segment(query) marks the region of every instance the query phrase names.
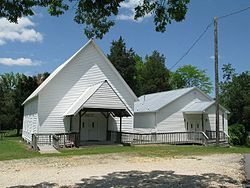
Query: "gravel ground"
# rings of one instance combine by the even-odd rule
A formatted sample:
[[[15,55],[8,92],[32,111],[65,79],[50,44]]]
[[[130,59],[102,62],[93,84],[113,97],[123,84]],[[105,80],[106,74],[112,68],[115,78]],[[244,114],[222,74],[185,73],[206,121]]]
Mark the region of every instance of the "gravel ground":
[[[65,157],[56,157],[28,159],[5,161],[0,161],[0,187],[33,187],[37,188],[50,187],[60,187],[64,188],[73,187],[150,187],[243,187],[243,183],[245,179],[243,171],[242,155],[236,154],[211,155],[207,156],[197,156],[177,158],[153,158],[141,157],[125,154],[107,154],[103,155],[96,155]]]

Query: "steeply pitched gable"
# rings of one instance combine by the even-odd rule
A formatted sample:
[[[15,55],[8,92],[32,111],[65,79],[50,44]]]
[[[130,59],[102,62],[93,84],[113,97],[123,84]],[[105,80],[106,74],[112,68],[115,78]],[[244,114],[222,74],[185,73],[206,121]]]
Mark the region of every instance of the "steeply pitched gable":
[[[121,81],[124,86],[134,98],[135,101],[139,100],[138,99],[137,97],[119,73],[115,68],[111,62],[110,62],[106,56],[102,51],[96,44],[93,39],[91,39],[81,48],[72,56],[66,61],[53,71],[47,79],[31,94],[23,103],[23,105],[30,100],[35,97],[39,95],[39,94],[46,86],[59,72],[63,70],[64,67],[68,64],[82,51],[89,45],[92,44],[105,61],[104,62],[108,64]]]

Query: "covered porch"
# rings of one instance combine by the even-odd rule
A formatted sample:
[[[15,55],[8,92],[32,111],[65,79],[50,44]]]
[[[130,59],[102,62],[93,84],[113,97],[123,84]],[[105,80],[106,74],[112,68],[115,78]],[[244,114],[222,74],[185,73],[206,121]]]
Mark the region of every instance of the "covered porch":
[[[86,89],[83,93],[71,106],[64,114],[65,129],[68,133],[72,133],[72,132],[77,134],[77,145],[88,145],[92,143],[95,144],[111,143],[116,142],[121,143],[121,135],[120,133],[116,139],[112,138],[111,131],[122,132],[123,126],[123,117],[130,117],[132,113],[123,100],[119,96],[108,82],[109,81],[105,81],[94,85]]]
[[[215,112],[215,105],[214,107],[215,102],[213,101],[207,101],[207,102],[196,100],[194,101],[193,101],[189,104],[182,110],[184,119],[185,128],[187,132],[203,132],[208,138],[208,140],[216,140]],[[219,132],[220,140],[225,140],[228,136],[225,127],[225,114],[228,113],[221,108],[220,111]]]

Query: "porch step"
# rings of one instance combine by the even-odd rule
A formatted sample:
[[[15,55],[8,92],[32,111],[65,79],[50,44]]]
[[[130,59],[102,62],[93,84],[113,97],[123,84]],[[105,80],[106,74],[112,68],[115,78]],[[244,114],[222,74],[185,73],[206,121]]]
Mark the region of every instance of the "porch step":
[[[56,153],[61,153],[59,151],[55,149],[52,145],[38,145],[39,151],[41,154]]]

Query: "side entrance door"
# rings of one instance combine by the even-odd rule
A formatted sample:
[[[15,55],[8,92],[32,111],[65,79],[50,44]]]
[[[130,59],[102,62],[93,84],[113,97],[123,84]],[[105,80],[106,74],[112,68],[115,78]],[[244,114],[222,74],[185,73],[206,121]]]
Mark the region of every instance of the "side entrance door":
[[[190,131],[192,132],[197,131],[202,131],[202,127],[201,122],[200,120],[190,120],[189,132]]]

